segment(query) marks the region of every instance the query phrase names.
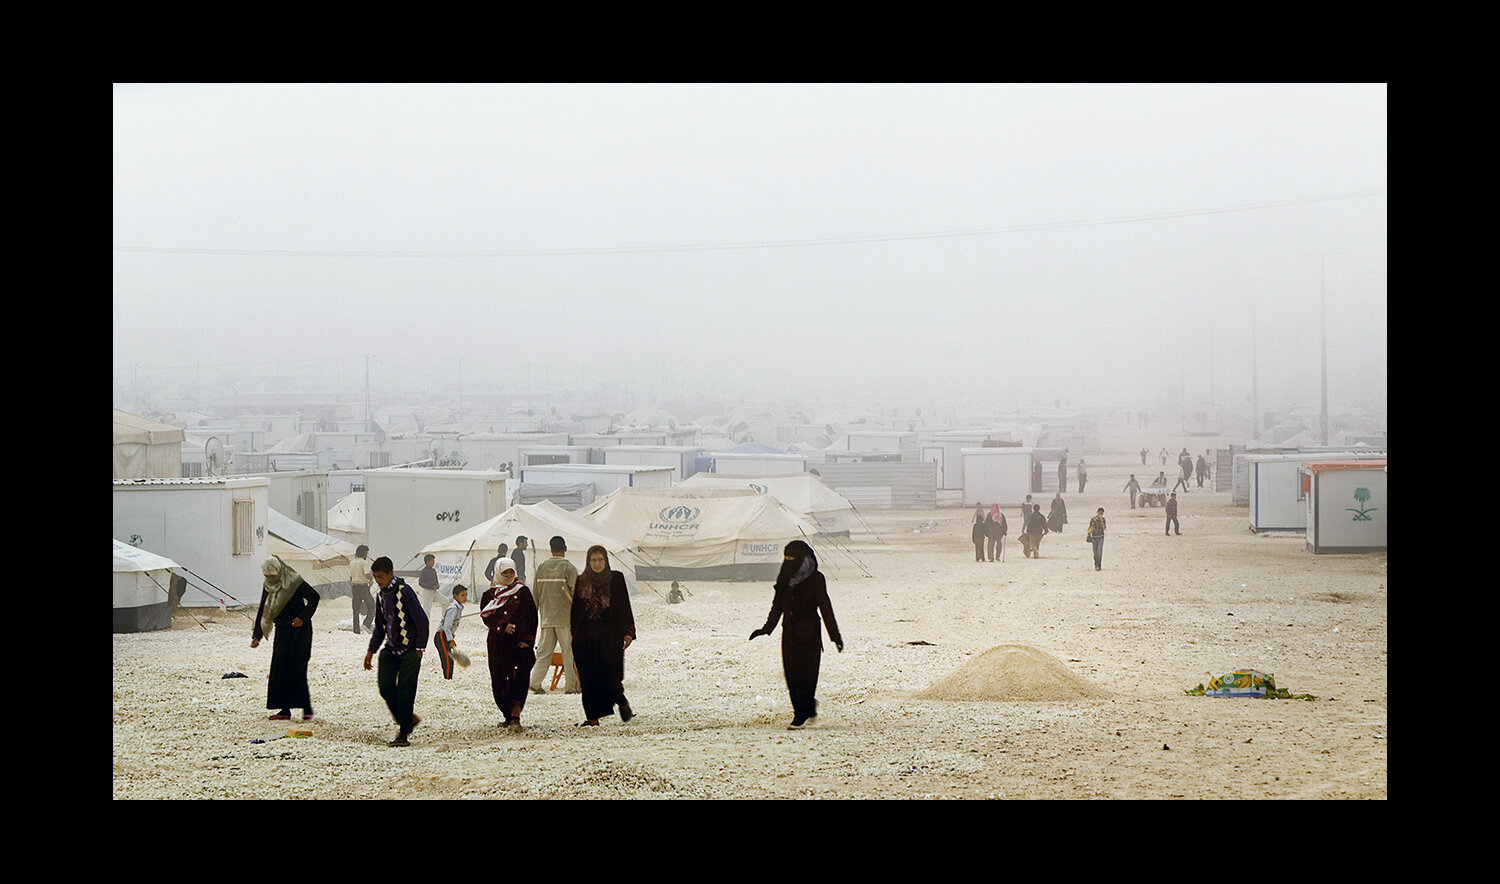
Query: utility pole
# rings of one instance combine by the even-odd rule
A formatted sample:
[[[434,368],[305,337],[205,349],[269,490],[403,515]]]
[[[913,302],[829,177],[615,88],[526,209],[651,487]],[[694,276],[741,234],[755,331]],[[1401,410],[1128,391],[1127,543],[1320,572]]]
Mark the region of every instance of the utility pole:
[[[1257,359],[1258,355],[1257,332],[1256,299],[1251,297],[1251,313],[1252,351],[1251,355],[1252,389],[1252,439],[1259,440],[1260,419],[1260,409],[1258,397],[1258,372]]]
[[[1327,333],[1326,310],[1326,259],[1329,252],[1321,250],[1318,254],[1320,261],[1320,375],[1321,401],[1320,406],[1321,444],[1326,447],[1328,443],[1328,424],[1329,418],[1327,368]]]
[[[1328,402],[1326,320],[1326,253],[1320,253],[1320,314],[1321,336],[1321,445],[1328,447]]]
[[[370,392],[370,361],[371,357],[368,353],[365,358],[365,418],[366,432],[373,431]]]

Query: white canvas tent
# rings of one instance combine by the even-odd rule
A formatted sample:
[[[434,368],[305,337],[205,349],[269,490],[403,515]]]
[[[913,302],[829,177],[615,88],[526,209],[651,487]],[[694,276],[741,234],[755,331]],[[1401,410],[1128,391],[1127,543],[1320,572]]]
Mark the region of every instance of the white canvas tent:
[[[311,586],[331,586],[347,588],[349,567],[356,548],[354,544],[304,525],[272,508],[267,515],[268,552],[279,557]]]
[[[696,579],[729,581],[773,580],[780,569],[783,546],[792,540],[816,537],[817,525],[791,510],[775,497],[749,490],[681,486],[669,489],[621,488],[580,512],[584,518],[608,532],[628,539],[638,560],[637,573],[642,580]]]
[[[172,568],[179,567],[173,560],[127,544],[115,539],[113,543],[113,633],[131,633],[171,628],[171,604]]]
[[[419,555],[433,554],[442,594],[447,595],[454,584],[459,583],[471,588],[471,602],[490,584],[484,574],[486,565],[496,554],[500,544],[513,545],[519,535],[530,540],[527,562],[527,581],[534,577],[537,564],[551,555],[549,544],[551,536],[562,536],[567,544],[566,558],[582,573],[586,567],[585,557],[589,546],[602,545],[609,553],[612,567],[622,572],[632,593],[635,589],[637,561],[627,540],[544,499],[536,504],[517,504],[499,515],[469,529],[427,544]]]
[[[327,512],[327,528],[330,535],[357,545],[366,542],[365,491],[354,491],[338,501]]]
[[[749,489],[764,494],[771,494],[790,509],[815,523],[819,534],[825,536],[849,536],[855,509],[850,501],[823,483],[817,476],[807,473],[779,476],[751,477],[704,473],[698,473],[674,486],[680,488],[691,487]]]
[[[182,444],[185,438],[183,429],[114,409],[113,434],[113,479],[151,478],[182,478]]]

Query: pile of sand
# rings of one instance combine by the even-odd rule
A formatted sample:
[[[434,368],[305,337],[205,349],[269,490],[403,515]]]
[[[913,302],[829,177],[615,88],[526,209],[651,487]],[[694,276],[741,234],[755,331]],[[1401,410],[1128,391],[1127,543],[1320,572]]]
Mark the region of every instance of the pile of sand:
[[[1017,644],[1005,644],[990,649],[914,696],[918,699],[972,701],[1042,701],[1110,698],[1109,692],[1072,673],[1061,661],[1034,647]]]

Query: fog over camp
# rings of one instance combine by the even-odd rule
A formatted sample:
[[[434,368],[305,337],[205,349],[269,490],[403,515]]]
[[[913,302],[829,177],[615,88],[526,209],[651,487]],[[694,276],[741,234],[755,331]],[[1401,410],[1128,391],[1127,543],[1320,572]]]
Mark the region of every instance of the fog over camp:
[[[980,411],[1039,405],[1132,409],[1211,404],[1242,414],[1320,407],[1325,359],[1328,408],[1384,413],[1386,390],[1387,95],[1385,85],[886,84],[116,85],[113,90],[113,396],[117,407],[145,414],[210,408],[242,394],[289,391],[397,396],[463,412],[466,395],[527,394],[559,409],[662,410],[679,418],[760,406],[822,412],[855,406],[904,416],[939,403]]]
[[[112,794],[115,799],[1387,799],[1388,795],[1387,416],[1387,87],[1383,84],[114,84]]]

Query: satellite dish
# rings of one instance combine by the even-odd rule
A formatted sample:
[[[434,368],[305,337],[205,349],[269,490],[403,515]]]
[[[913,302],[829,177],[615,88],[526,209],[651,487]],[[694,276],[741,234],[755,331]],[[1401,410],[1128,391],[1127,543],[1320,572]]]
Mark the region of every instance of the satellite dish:
[[[210,476],[223,476],[227,470],[228,460],[224,445],[217,436],[211,436],[205,444],[205,468]]]

